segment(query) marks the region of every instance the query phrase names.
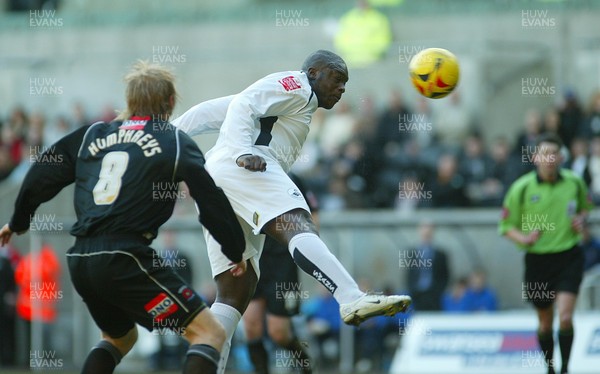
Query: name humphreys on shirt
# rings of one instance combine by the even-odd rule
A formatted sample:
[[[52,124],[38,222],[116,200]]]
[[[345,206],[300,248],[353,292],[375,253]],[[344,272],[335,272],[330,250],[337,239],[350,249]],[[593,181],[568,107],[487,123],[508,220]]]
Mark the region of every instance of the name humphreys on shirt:
[[[112,133],[104,137],[94,139],[89,144],[87,148],[91,155],[94,156],[101,150],[108,148],[117,144],[134,143],[138,145],[143,151],[144,156],[150,157],[163,152],[160,145],[153,135],[140,130],[125,130],[121,129],[116,133]]]

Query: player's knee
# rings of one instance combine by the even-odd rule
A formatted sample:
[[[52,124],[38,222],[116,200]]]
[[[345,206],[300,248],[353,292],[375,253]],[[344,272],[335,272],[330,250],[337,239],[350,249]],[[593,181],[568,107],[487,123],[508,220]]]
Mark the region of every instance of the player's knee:
[[[573,327],[572,315],[573,314],[569,312],[565,312],[559,315],[559,327],[561,330],[570,329]]]
[[[254,321],[250,320],[244,320],[244,324],[246,336],[248,340],[253,340],[260,339],[262,336],[262,324],[258,323],[254,323]]]
[[[102,335],[103,339],[107,341],[118,349],[124,357],[131,349],[132,349],[138,338],[138,334],[137,327],[134,327],[123,336],[118,338],[112,338],[107,334],[103,332]]]
[[[291,331],[284,326],[276,325],[277,326],[269,325],[268,332],[269,336],[274,343],[278,345],[283,346],[287,345],[291,339]]]

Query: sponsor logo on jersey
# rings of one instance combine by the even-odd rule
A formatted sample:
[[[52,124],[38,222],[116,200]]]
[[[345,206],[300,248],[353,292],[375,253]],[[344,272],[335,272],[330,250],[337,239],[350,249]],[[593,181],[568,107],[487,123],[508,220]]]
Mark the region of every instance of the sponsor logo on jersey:
[[[181,286],[178,291],[178,293],[182,295],[182,297],[189,301],[191,299],[196,295],[194,293],[189,287],[185,286]]]
[[[540,195],[532,195],[530,200],[532,203],[536,203],[539,202],[540,198]]]
[[[302,87],[300,81],[296,78],[293,76],[289,76],[284,78],[283,78],[278,81],[284,88],[287,91],[291,91],[299,89]]]
[[[119,127],[120,129],[131,130],[143,130],[146,123],[146,121],[144,120],[127,120]]]
[[[159,321],[174,313],[178,310],[178,305],[174,303],[172,299],[164,293],[161,293],[145,305],[144,307],[147,313],[151,315],[153,319]]]
[[[301,200],[303,199],[303,196],[299,190],[295,188],[291,188],[286,192],[292,197]]]

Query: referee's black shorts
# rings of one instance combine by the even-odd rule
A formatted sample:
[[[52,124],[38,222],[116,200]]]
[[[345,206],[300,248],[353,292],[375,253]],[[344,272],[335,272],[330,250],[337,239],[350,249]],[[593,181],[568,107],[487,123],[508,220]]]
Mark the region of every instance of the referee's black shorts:
[[[123,337],[137,323],[150,330],[167,328],[184,333],[185,328],[206,305],[199,295],[170,267],[156,253],[142,237],[130,235],[108,235],[90,238],[78,238],[75,244],[67,253],[67,262],[72,282],[76,290],[82,298],[99,328],[113,338]]]
[[[525,283],[522,289],[524,298],[531,302],[535,307],[541,309],[546,308],[552,305],[555,299],[557,292],[569,292],[578,295],[579,287],[582,281],[584,270],[584,256],[580,246],[576,246],[568,250],[562,252],[546,254],[539,254],[527,253],[525,256]]]
[[[274,315],[285,317],[290,317],[299,313],[300,301],[304,298],[306,291],[301,290],[301,285],[298,279],[298,271],[297,266],[293,260],[286,246],[279,243],[275,240],[267,237],[264,245],[259,264],[261,276],[257,284],[253,299],[257,299],[261,298],[265,299],[267,312]]]

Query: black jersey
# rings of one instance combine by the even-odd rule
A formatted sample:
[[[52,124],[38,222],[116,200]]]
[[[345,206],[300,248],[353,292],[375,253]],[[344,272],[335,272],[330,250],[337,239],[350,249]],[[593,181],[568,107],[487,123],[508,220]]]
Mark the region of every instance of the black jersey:
[[[11,230],[18,232],[26,230],[29,226],[30,218],[40,204],[51,199],[64,187],[75,182],[75,206],[77,220],[70,233],[75,236],[86,237],[114,234],[138,234],[152,240],[157,234],[158,229],[171,215],[177,198],[182,196],[178,193],[179,182],[185,181],[200,211],[200,221],[223,247],[223,252],[234,262],[241,261],[244,244],[243,234],[232,208],[221,189],[217,187],[205,169],[203,155],[190,137],[167,122],[156,122],[147,117],[133,117],[125,122],[116,121],[109,123],[100,122],[79,129],[63,138],[47,150],[31,168],[23,183],[15,205],[15,212],[10,224]],[[54,160],[50,164],[43,160]]]

